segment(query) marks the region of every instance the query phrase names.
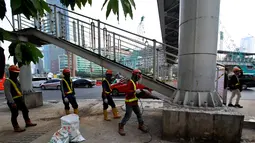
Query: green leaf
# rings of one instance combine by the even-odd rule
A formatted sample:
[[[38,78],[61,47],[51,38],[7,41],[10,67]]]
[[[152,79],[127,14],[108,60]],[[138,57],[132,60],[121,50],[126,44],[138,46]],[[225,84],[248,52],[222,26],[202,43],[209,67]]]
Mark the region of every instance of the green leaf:
[[[6,7],[5,0],[0,0],[0,18],[3,20],[5,16],[6,12]]]
[[[112,0],[110,0],[107,6],[106,16],[106,20],[107,19],[112,9]]]
[[[46,12],[51,13],[51,10],[49,6],[45,1],[41,0],[41,5],[45,11],[48,11]]]
[[[17,44],[15,48],[15,58],[16,58],[18,62],[22,62],[22,52],[21,45],[19,44]]]
[[[112,9],[114,14],[117,14],[118,12],[118,7],[119,9],[118,4],[118,0],[111,0],[113,1],[112,4]]]
[[[81,8],[81,1],[79,0],[75,0],[76,3],[79,8],[80,10]]]
[[[69,0],[69,4],[70,4],[72,10],[74,10],[75,4],[75,0]]]
[[[130,0],[130,2],[134,8],[135,9],[136,9],[136,5],[134,1],[135,0]]]
[[[91,6],[92,4],[92,0],[88,0],[88,2]]]
[[[15,11],[21,7],[21,1],[23,0],[11,0],[11,5],[12,11]]]
[[[81,0],[83,6],[85,6],[87,2],[87,0]]]
[[[15,50],[16,46],[18,43],[18,41],[14,42],[12,42],[9,46],[9,50],[10,56],[14,56],[15,54]]]
[[[105,0],[105,1],[102,6],[101,10],[102,10],[108,1],[109,0]]]
[[[132,8],[130,3],[129,0],[121,0],[123,10],[125,18],[127,15],[128,14],[129,14],[132,20],[133,18]]]

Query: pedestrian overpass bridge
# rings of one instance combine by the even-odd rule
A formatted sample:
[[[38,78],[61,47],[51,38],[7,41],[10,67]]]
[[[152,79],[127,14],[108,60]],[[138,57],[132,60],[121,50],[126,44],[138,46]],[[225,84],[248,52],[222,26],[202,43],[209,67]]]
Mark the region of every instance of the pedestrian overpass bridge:
[[[111,69],[128,77],[131,77],[132,66],[124,65],[120,57],[123,56],[123,51],[132,51],[130,52],[139,51],[139,52],[146,51],[139,55],[141,58],[139,62],[143,64],[147,64],[148,68],[152,69],[153,74],[149,76],[144,74],[141,82],[150,88],[160,93],[169,97],[173,97],[173,94],[176,88],[164,83],[159,80],[159,67],[171,62],[172,63],[176,62],[177,57],[176,53],[170,53],[166,52],[166,49],[179,50],[175,47],[164,43],[161,43],[153,39],[147,38],[130,32],[97,20],[54,5],[49,4],[52,10],[52,13],[48,13],[43,17],[39,19],[28,19],[23,15],[14,16],[14,26],[16,31],[11,33],[13,41],[17,39],[30,42],[40,46],[49,44],[53,44],[60,48],[62,48],[72,53],[95,63],[107,69]]]
[[[156,40],[141,36],[97,20],[54,5],[49,4],[52,12],[39,19],[28,19],[23,15],[14,16],[14,26],[16,31],[11,33],[12,37],[16,39],[21,39],[35,44],[39,46],[50,44],[53,44],[72,53],[95,63],[107,69],[111,69],[120,73],[130,78],[133,66],[124,64],[121,58],[126,53],[123,51],[129,51],[132,53],[139,51],[139,60],[136,60],[137,65],[141,65],[147,70],[152,71],[152,75],[144,74],[141,82],[150,88],[160,93],[169,97],[173,100],[176,96],[176,92],[177,88],[160,81],[159,74],[161,70],[174,64],[178,63],[178,50],[179,4],[179,0],[158,0],[158,4],[160,19],[163,41],[163,43],[156,41]],[[220,105],[218,98],[214,99],[213,95],[209,94],[203,95],[197,93],[194,97],[198,98],[197,105],[201,107],[200,102],[206,102],[210,100],[210,106],[216,106]],[[185,99],[188,103],[187,95]]]

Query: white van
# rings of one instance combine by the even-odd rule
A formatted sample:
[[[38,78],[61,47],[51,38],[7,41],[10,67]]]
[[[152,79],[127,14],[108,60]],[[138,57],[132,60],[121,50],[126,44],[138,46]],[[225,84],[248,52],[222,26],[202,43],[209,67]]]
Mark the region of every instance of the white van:
[[[39,88],[41,84],[47,81],[47,78],[45,77],[33,77],[32,79],[32,83],[33,87],[38,88]]]

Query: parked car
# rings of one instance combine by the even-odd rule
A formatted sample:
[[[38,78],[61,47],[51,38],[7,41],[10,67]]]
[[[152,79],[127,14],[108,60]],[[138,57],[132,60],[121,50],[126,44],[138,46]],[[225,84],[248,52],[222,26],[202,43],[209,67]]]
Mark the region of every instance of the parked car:
[[[46,77],[35,77],[33,78],[32,79],[32,86],[36,88],[40,88],[40,85],[48,80],[47,79]]]
[[[252,87],[255,87],[255,77],[252,75],[243,75],[239,77],[239,80],[242,85],[242,88],[245,89]]]
[[[91,87],[95,86],[96,83],[88,79],[78,79],[74,81],[73,82],[73,86],[76,87],[80,87],[93,88]]]
[[[120,81],[116,83],[111,85],[112,93],[113,96],[117,96],[121,94],[123,94],[127,92],[127,84],[128,80],[125,79],[124,81],[123,79],[121,80]],[[138,83],[137,85],[137,89],[142,89],[147,90],[151,93],[152,91],[153,90],[147,87],[142,84]]]
[[[43,90],[48,89],[60,89],[60,79],[53,79],[49,80],[45,82],[40,85],[41,89],[45,89]]]

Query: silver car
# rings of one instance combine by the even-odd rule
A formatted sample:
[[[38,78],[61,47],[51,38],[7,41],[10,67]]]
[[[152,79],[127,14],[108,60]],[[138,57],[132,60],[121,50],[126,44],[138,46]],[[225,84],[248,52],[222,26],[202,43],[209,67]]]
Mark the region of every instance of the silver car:
[[[60,79],[53,79],[49,80],[45,82],[40,85],[41,89],[45,89],[43,90],[48,89],[60,89]]]

